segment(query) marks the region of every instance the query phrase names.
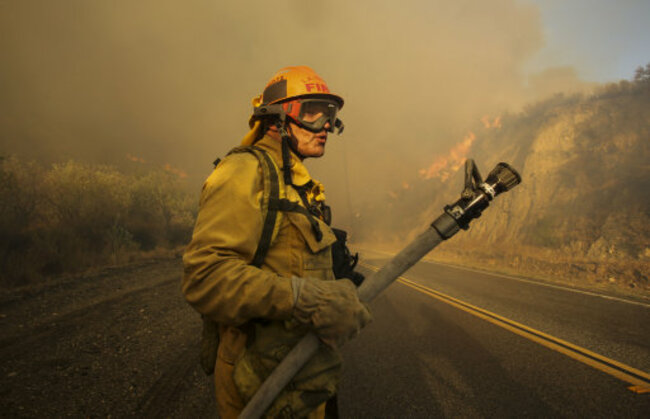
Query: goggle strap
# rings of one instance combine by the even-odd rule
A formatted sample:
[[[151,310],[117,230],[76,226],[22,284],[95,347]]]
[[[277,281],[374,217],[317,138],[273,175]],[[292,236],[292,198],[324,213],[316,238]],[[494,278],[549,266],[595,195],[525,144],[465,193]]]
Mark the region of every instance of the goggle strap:
[[[272,104],[270,105],[263,105],[254,108],[253,113],[253,117],[255,117],[278,116],[284,122],[286,113],[281,104]]]
[[[334,125],[337,130],[337,135],[339,135],[343,132],[344,128],[344,125],[341,119],[337,118],[334,124]]]

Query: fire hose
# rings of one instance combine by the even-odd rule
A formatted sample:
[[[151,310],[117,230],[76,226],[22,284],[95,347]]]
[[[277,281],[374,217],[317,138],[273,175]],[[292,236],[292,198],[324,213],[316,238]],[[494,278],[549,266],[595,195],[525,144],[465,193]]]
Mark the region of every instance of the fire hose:
[[[505,163],[499,163],[488,175],[484,182],[473,160],[467,159],[465,166],[465,186],[458,201],[444,207],[444,212],[423,232],[411,242],[378,271],[366,278],[358,290],[359,299],[363,302],[370,302],[407,270],[443,241],[452,237],[461,229],[467,230],[472,219],[478,218],[496,196],[509,190],[521,182],[521,177],[512,167]],[[309,333],[293,348],[260,387],[241,413],[239,418],[251,419],[261,417],[277,396],[318,349],[320,341],[314,333]]]

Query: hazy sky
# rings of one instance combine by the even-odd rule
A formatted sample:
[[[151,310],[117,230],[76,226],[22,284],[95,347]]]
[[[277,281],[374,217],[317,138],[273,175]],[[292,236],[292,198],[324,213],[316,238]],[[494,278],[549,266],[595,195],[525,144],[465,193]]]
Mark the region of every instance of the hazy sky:
[[[580,77],[591,81],[604,82],[631,78],[631,69],[650,61],[650,0],[628,0],[624,1],[602,0],[528,0],[540,8],[545,44],[531,59],[528,68],[533,69],[548,66],[574,66]]]
[[[132,156],[154,166],[170,165],[187,173],[198,191],[214,160],[239,143],[246,130],[251,98],[260,93],[269,78],[282,66],[302,64],[314,67],[347,102],[341,114],[347,126],[342,138],[331,137],[325,158],[308,163],[316,177],[325,182],[332,204],[353,206],[364,197],[378,196],[410,179],[459,142],[484,115],[492,119],[552,93],[588,89],[593,83],[632,78],[636,67],[650,62],[650,1],[564,0],[415,0],[331,1],[309,2],[302,0],[249,1],[183,0],[0,0],[0,154],[13,153],[50,162],[72,158],[119,165],[137,165]]]

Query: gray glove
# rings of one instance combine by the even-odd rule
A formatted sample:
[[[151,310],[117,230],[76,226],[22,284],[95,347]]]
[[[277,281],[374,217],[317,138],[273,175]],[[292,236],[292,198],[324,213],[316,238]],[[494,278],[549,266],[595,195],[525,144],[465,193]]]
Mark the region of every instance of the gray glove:
[[[300,322],[311,326],[320,339],[329,346],[334,348],[358,334],[361,328],[371,321],[372,317],[367,307],[359,300],[356,287],[349,279],[331,280],[321,280],[310,278],[304,278],[292,277],[292,284],[294,299],[294,307],[293,316]]]

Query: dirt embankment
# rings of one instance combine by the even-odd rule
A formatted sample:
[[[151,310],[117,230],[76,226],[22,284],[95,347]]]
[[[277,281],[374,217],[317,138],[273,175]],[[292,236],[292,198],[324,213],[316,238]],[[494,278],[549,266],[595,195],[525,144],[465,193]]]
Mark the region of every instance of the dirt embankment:
[[[180,292],[181,261],[174,259],[106,269],[94,274],[50,281],[41,285],[0,291],[0,346],[1,372],[0,396],[3,417],[126,417],[215,417],[211,380],[205,376],[198,365],[199,317],[184,301]]]
[[[435,261],[517,276],[533,278],[566,286],[597,291],[643,299],[650,299],[650,284],[647,274],[650,263],[643,261],[626,260],[620,261],[613,260],[597,261],[559,256],[557,252],[521,246],[517,249],[511,249],[500,252],[494,251],[482,251],[478,249],[438,249],[430,254],[430,258]]]
[[[496,249],[464,248],[460,246],[450,247],[444,242],[423,259],[496,273],[501,273],[521,277],[525,277],[575,288],[603,292],[643,300],[650,300],[650,281],[647,275],[649,263],[645,261],[609,261],[578,260],[568,257],[559,257],[552,250],[545,253],[539,249],[521,246],[516,249]],[[398,253],[402,248],[391,244],[355,244],[350,247],[360,253],[362,258],[377,252],[386,257]]]

